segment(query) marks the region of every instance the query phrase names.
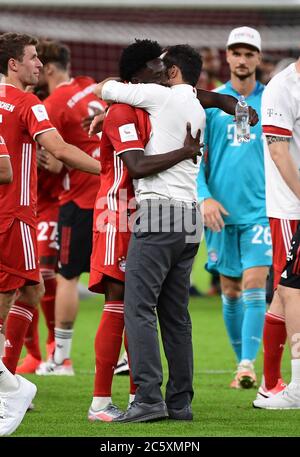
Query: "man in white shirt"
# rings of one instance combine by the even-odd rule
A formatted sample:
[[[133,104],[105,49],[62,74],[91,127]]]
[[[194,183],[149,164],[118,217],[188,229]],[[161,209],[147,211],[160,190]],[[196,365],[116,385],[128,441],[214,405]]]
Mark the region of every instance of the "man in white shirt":
[[[198,158],[198,164],[189,159],[160,173],[138,180],[135,187],[137,200],[139,205],[139,219],[131,238],[127,258],[125,292],[125,323],[133,378],[138,387],[135,400],[127,411],[114,421],[121,422],[138,422],[162,419],[168,417],[181,420],[192,420],[191,402],[193,397],[193,361],[190,317],[188,311],[189,287],[189,279],[193,261],[198,249],[202,230],[202,225],[199,210],[197,206],[196,181],[200,163]],[[145,155],[153,155],[183,146],[187,122],[191,123],[191,133],[194,137],[199,129],[203,132],[205,125],[205,113],[197,98],[193,88],[198,80],[201,69],[201,58],[191,47],[183,45],[170,47],[164,59],[168,72],[170,88],[152,84],[141,84],[131,85],[110,81],[104,84],[101,94],[104,98],[146,109],[149,113],[152,127],[152,134],[145,150]],[[169,378],[166,391],[166,405],[163,399],[160,388],[162,381],[162,371],[157,330],[156,313],[159,319],[164,347],[169,366]]]
[[[300,230],[296,230],[300,217],[300,182],[299,178],[300,154],[300,59],[272,78],[264,93],[262,103],[262,124],[268,146],[265,151],[267,213],[270,218],[274,252],[274,261],[275,285],[279,282],[278,287],[266,318],[264,344],[265,342],[264,372],[266,380],[269,384],[260,386],[257,398],[253,403],[254,407],[270,409],[300,409],[300,353],[299,349],[300,333],[300,310],[299,306],[300,296]],[[284,323],[291,349],[292,378],[290,384],[283,388],[280,372],[280,362],[283,345],[286,337]],[[288,252],[286,266],[283,262],[286,252]],[[271,382],[277,383],[272,389]]]

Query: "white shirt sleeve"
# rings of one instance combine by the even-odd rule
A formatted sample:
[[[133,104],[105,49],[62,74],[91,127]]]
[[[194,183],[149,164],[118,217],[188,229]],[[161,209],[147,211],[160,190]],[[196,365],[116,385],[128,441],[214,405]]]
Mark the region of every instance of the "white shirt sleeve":
[[[295,122],[295,118],[297,109],[295,105],[295,101],[291,92],[290,87],[286,87],[279,81],[270,82],[264,91],[262,98],[262,124],[264,133],[267,133],[282,136],[292,136],[292,133]]]
[[[102,89],[102,96],[103,100],[111,100],[120,103],[125,103],[137,107],[145,109],[149,114],[154,115],[159,112],[169,98],[171,89],[157,84],[127,84],[111,80],[105,83]]]

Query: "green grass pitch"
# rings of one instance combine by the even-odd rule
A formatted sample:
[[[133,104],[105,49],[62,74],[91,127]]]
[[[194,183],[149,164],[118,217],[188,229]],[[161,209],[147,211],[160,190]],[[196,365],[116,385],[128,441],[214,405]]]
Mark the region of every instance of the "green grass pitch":
[[[193,324],[193,334],[195,371],[194,380],[195,396],[193,402],[194,422],[163,421],[145,424],[112,424],[98,423],[90,424],[87,420],[87,412],[92,398],[93,386],[94,356],[93,341],[102,310],[103,296],[96,296],[82,302],[75,329],[72,354],[76,373],[75,377],[49,377],[27,376],[38,386],[38,393],[35,400],[35,410],[26,414],[22,423],[13,436],[18,437],[158,437],[197,437],[244,436],[251,437],[274,436],[299,436],[299,411],[263,411],[253,409],[251,404],[256,394],[256,390],[233,390],[228,387],[234,375],[235,361],[225,333],[221,312],[220,298],[211,298],[191,299],[190,308]],[[127,405],[129,381],[127,376],[115,376],[113,388],[113,401],[124,409]],[[202,290],[206,290],[208,286],[208,277],[203,270],[205,251],[203,246],[195,264],[194,279]],[[289,380],[290,370],[288,350],[284,357],[283,372],[285,379]],[[257,365],[259,380],[261,375],[262,362],[261,353]],[[41,342],[45,341],[44,325],[41,321]],[[163,358],[164,370],[164,378],[166,379],[166,364]]]

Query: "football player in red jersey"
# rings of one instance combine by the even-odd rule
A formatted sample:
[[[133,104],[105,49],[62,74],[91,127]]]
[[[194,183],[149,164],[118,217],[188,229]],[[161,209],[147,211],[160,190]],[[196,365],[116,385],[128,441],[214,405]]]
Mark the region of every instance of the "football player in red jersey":
[[[55,349],[51,359],[39,366],[36,374],[43,375],[70,375],[74,374],[70,358],[74,322],[78,311],[79,301],[77,286],[81,273],[90,271],[90,259],[92,248],[92,231],[94,203],[99,186],[99,177],[88,175],[77,170],[69,169],[64,178],[64,188],[60,196],[60,206],[58,224],[59,255],[55,311]],[[39,86],[46,85],[50,95],[44,101],[51,122],[58,129],[64,140],[79,147],[92,157],[99,158],[100,154],[100,141],[97,135],[89,136],[82,126],[82,120],[93,113],[103,112],[106,105],[99,100],[93,93],[95,82],[91,78],[84,76],[72,78],[70,74],[70,52],[68,47],[56,41],[40,41],[38,48],[38,54],[44,66],[40,75]]]
[[[7,150],[5,142],[2,136],[0,136],[0,184],[7,184],[12,182],[13,177],[9,154]],[[1,320],[0,323],[0,358],[3,354],[5,339],[4,333],[2,333],[3,322]]]
[[[55,341],[54,336],[55,316],[56,273],[58,257],[57,228],[58,224],[59,204],[59,196],[62,191],[62,184],[64,176],[66,172],[61,162],[57,160],[46,151],[39,149],[38,154],[38,184],[37,215],[38,219],[37,232],[38,251],[40,266],[40,271],[44,281],[45,293],[41,300],[40,304],[44,315],[48,333],[46,344],[46,354],[48,359],[52,356],[54,349]],[[41,348],[40,350],[38,323],[39,321],[39,311],[38,307],[34,309],[32,321],[28,328],[24,342],[27,350],[27,354],[16,370],[16,374],[34,373],[42,361]]]
[[[68,165],[97,175],[100,171],[100,162],[83,153],[80,149],[65,142],[50,122],[45,107],[35,95],[23,92],[28,85],[36,85],[42,64],[38,58],[36,50],[37,40],[31,36],[13,33],[7,33],[0,36],[0,71],[4,76],[0,88],[0,107],[1,133],[5,138],[7,148],[10,152],[10,158],[13,171],[13,182],[0,187],[0,318],[2,324],[7,315],[5,353],[0,365],[0,400],[2,413],[0,417],[0,436],[11,434],[19,425],[36,392],[36,386],[18,375],[14,375],[26,332],[32,317],[32,312],[43,294],[44,288],[38,266],[36,228],[37,173],[36,166],[36,141],[58,159]],[[18,288],[20,293],[15,303],[15,299]]]
[[[117,406],[113,405],[111,397],[111,388],[114,368],[117,363],[122,341],[124,325],[124,284],[127,249],[131,233],[128,224],[129,217],[133,210],[134,193],[132,179],[147,176],[166,169],[199,153],[199,137],[193,139],[188,131],[185,148],[150,157],[144,156],[144,146],[148,142],[151,132],[151,126],[148,115],[145,111],[122,104],[114,104],[110,108],[104,121],[101,143],[101,185],[95,202],[93,249],[91,260],[91,271],[89,287],[92,291],[105,294],[104,309],[95,340],[96,362],[96,370],[93,400],[87,418],[92,421],[111,421],[122,413]],[[161,82],[164,72],[164,65],[159,57],[162,51],[158,43],[148,40],[139,40],[124,50],[120,62],[120,75],[123,80],[134,82]],[[129,402],[134,401],[135,387],[131,381]]]

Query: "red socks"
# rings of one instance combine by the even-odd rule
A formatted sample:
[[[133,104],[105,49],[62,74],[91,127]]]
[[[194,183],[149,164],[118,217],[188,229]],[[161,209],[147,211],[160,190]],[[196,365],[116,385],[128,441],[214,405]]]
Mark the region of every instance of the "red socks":
[[[39,332],[38,328],[39,316],[39,312],[37,308],[33,308],[33,317],[31,322],[29,325],[24,341],[24,343],[28,353],[32,355],[35,359],[42,360],[42,356],[41,354],[39,342]]]
[[[41,305],[45,318],[46,324],[48,329],[48,333],[47,344],[54,342],[55,312],[55,301],[56,285],[56,281],[55,276],[54,278],[46,279],[44,280],[45,288],[45,294],[41,301]],[[32,321],[28,329],[24,342],[27,352],[40,361],[42,358],[40,349],[39,338],[38,324],[39,318],[39,311],[35,307]]]
[[[56,277],[44,280],[45,288],[45,292],[44,296],[41,301],[41,307],[43,311],[45,317],[46,323],[48,329],[48,333],[47,344],[52,343],[55,339],[54,335],[55,319],[55,308],[56,282]]]
[[[95,341],[96,367],[94,390],[94,397],[110,397],[111,395],[112,381],[115,368],[117,364],[120,352],[124,327],[124,304],[120,301],[111,301],[105,303],[103,312],[96,336]]]
[[[265,385],[267,390],[272,389],[276,385],[279,378],[281,378],[281,373],[280,369],[282,356],[287,336],[284,317],[268,312],[267,311],[265,320],[263,337],[264,351],[264,367]]]
[[[17,300],[11,308],[6,321],[6,331],[5,335],[6,339],[5,347],[5,351],[3,359],[3,363],[8,369],[11,373],[15,374],[16,367],[20,356],[25,337],[28,327],[32,320],[33,316],[34,308],[23,303]]]

